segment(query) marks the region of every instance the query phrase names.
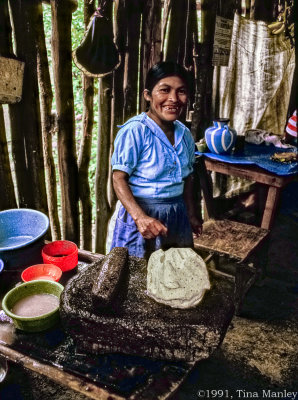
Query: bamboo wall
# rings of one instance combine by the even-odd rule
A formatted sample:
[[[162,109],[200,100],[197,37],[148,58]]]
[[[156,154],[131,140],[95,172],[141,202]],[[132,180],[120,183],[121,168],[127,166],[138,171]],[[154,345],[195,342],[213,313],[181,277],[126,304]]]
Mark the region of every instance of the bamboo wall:
[[[22,101],[9,105],[10,135],[4,122],[2,105],[0,105],[0,185],[3,190],[0,199],[0,210],[17,207],[35,208],[44,212],[50,217],[52,239],[64,238],[78,243],[84,249],[104,253],[107,225],[116,201],[111,185],[110,157],[118,125],[145,108],[142,94],[146,73],[153,64],[161,60],[174,60],[184,65],[192,74],[194,91],[190,104],[192,122],[188,121],[195,139],[201,138],[205,127],[209,125],[212,117],[212,69],[211,60],[215,15],[220,10],[221,2],[216,0],[127,0],[107,1],[107,14],[113,23],[114,39],[121,56],[121,64],[113,73],[102,78],[97,82],[92,78],[82,75],[83,109],[82,121],[76,121],[72,69],[72,15],[77,6],[76,0],[49,0],[43,2],[51,9],[52,21],[51,48],[52,64],[50,68],[44,28],[42,2],[38,0],[0,0],[0,56],[15,57],[25,62],[25,70]],[[94,182],[90,181],[89,171],[93,136],[97,137],[97,155]],[[97,5],[95,0],[84,0],[84,22],[86,27]],[[231,17],[236,9],[241,12],[241,1],[224,1],[223,13],[228,9]],[[81,124],[80,152],[76,152],[76,124]],[[268,7],[261,11],[263,2],[254,0],[254,10],[268,14]],[[91,187],[95,183],[95,216],[92,205]],[[56,164],[53,148],[53,138],[57,142],[58,160]],[[94,131],[94,112],[98,112],[98,130]],[[270,5],[270,19],[274,19],[274,1]],[[95,110],[95,92],[98,86],[98,110]],[[201,11],[201,30],[198,32],[198,10]],[[246,13],[253,4],[246,4]],[[58,207],[58,196],[61,203]]]

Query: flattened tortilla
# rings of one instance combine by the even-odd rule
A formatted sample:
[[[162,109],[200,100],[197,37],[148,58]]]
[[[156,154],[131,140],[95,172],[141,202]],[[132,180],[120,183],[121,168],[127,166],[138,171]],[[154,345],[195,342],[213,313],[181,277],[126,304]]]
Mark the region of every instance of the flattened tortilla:
[[[210,289],[210,283],[207,268],[203,260],[196,252],[189,248],[172,248],[166,251],[160,250],[153,252],[148,262],[147,279],[147,294],[156,301],[160,303],[166,304],[174,308],[188,308],[195,307],[202,299],[206,290]]]

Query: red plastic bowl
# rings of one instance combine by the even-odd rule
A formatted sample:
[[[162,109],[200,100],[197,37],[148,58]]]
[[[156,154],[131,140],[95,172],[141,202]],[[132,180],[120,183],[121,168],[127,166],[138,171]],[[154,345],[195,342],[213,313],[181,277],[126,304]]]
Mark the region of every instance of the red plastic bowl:
[[[64,240],[59,240],[51,242],[45,245],[42,250],[42,254],[43,262],[47,264],[53,264],[59,267],[63,272],[68,271],[76,267],[78,263],[78,248],[76,244],[70,241]]]
[[[37,264],[27,268],[22,272],[21,277],[24,282],[28,282],[33,280],[37,280],[41,279],[54,281],[58,282],[61,277],[62,273],[61,269],[55,265],[51,264]]]

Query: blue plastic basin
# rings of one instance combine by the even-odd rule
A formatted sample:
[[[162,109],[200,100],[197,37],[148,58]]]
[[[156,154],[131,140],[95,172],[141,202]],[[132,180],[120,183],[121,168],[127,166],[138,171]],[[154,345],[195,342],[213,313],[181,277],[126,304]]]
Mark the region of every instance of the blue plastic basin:
[[[5,264],[5,268],[23,265],[27,265],[36,260],[40,257],[41,248],[43,244],[43,239],[49,227],[49,220],[47,216],[41,212],[36,210],[19,208],[21,209],[13,209],[2,211],[0,213],[0,258],[2,258]]]

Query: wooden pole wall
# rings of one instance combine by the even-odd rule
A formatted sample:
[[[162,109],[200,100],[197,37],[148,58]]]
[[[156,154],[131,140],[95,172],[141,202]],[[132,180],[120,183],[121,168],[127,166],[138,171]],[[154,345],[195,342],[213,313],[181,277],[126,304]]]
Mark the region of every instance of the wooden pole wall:
[[[35,208],[46,213],[48,212],[45,182],[41,131],[40,112],[39,93],[37,73],[37,51],[36,47],[37,37],[36,26],[39,10],[37,0],[20,1],[22,0],[13,0],[9,2],[11,11],[15,36],[16,56],[20,59],[25,62],[23,89],[22,99],[19,103],[10,105],[10,118],[11,128],[12,150],[15,168],[17,182],[19,205],[23,207]]]
[[[92,139],[92,134],[94,123],[94,78],[86,76],[82,72],[83,92],[83,108],[82,131],[82,135],[81,144],[78,162],[78,186],[81,208],[81,212],[82,240],[81,247],[87,250],[92,250],[92,210],[91,191],[88,177],[89,171],[89,166],[91,157]],[[88,0],[84,0],[84,25],[86,30],[91,17],[95,9],[94,4]]]
[[[143,97],[143,93],[146,75],[148,71],[153,65],[161,60],[161,4],[160,0],[148,0],[144,2],[144,7],[142,13],[141,45],[140,54],[140,70],[139,93],[139,97],[140,111],[145,111],[146,107],[146,103]]]
[[[143,97],[144,82],[147,71],[155,63],[162,60],[174,60],[184,65],[193,77],[194,96],[191,100],[190,110],[194,102],[191,127],[195,140],[201,138],[212,117],[212,105],[213,69],[211,63],[215,17],[220,5],[224,6],[223,13],[239,7],[239,0],[232,0],[224,3],[217,0],[132,0],[107,0],[107,12],[114,25],[111,31],[121,57],[120,66],[109,75],[97,81],[82,74],[82,99],[83,109],[81,147],[77,149],[76,127],[72,72],[72,15],[76,7],[76,0],[48,0],[46,6],[51,8],[52,22],[52,63],[48,60],[41,4],[41,0],[1,0],[0,5],[0,55],[14,56],[12,45],[12,31],[14,37],[15,55],[25,62],[25,77],[21,102],[9,106],[9,113],[11,129],[11,154],[8,153],[7,133],[0,104],[0,185],[5,188],[5,196],[0,199],[0,210],[18,206],[35,208],[50,215],[52,239],[65,238],[75,242],[85,249],[104,253],[108,221],[115,206],[116,198],[111,183],[112,173],[110,163],[114,140],[119,126],[146,107]],[[269,5],[268,1],[252,0],[246,4],[248,17],[267,21],[276,17],[276,0]],[[84,15],[82,23],[86,27],[94,10],[99,4],[97,0],[84,0]],[[93,182],[89,174],[92,138],[97,140],[96,174]],[[95,132],[95,91],[98,85],[99,114],[98,129]],[[197,7],[202,9],[200,40],[198,40]],[[53,140],[57,140],[58,152],[58,167],[53,154]],[[95,184],[95,199],[91,198],[91,187]],[[10,171],[9,155],[13,161],[14,171]]]
[[[74,104],[72,78],[71,29],[71,23],[73,7],[72,1],[68,0],[51,0],[52,12],[52,46],[53,66],[55,93],[57,117],[59,171],[62,209],[62,227],[63,237],[75,242],[79,244],[79,216],[78,201],[79,197],[78,192],[78,170],[76,154],[74,111]]]
[[[139,45],[140,39],[141,17],[142,9],[138,0],[132,0],[128,5],[126,9],[127,31],[126,47],[124,65],[124,78],[123,82],[124,98],[124,112],[123,119],[124,121],[137,114],[138,75],[139,67]]]
[[[61,230],[58,212],[57,183],[54,158],[53,156],[52,141],[53,136],[56,132],[57,121],[56,116],[52,110],[53,100],[53,93],[51,85],[49,66],[46,47],[42,8],[40,3],[39,8],[39,17],[37,22],[38,26],[37,49],[37,67],[39,87],[41,108],[41,123],[43,150],[45,171],[46,186],[47,192],[48,208],[51,230],[52,240],[57,240],[61,239]]]
[[[3,109],[2,105],[0,105],[0,186],[2,189],[0,199],[0,211],[11,208],[15,208],[17,205],[9,159],[9,155]],[[13,52],[12,48],[11,31],[11,27],[9,17],[8,2],[3,0],[0,4],[0,57],[7,57],[12,56]]]
[[[171,10],[169,26],[169,40],[167,49],[166,54],[166,60],[174,61],[184,65],[185,57],[185,48],[187,37],[187,33],[186,22],[189,15],[189,10],[188,6],[189,0],[172,0],[171,5]]]
[[[96,204],[96,224],[95,229],[96,233],[95,244],[95,251],[102,254],[105,254],[105,247],[108,221],[111,215],[111,208],[108,196],[108,190],[110,158],[110,152],[112,132],[113,128],[112,109],[113,81],[113,74],[108,75],[99,79],[99,119],[97,145],[97,163],[95,180]],[[112,20],[113,2],[110,0],[106,2],[106,17]],[[109,34],[113,35],[113,30],[111,23],[109,27],[111,30]]]
[[[0,204],[0,211],[11,208],[15,208],[17,205],[15,196],[12,176],[9,161],[9,154],[7,145],[3,108],[0,104],[0,185],[1,189]]]
[[[196,84],[194,108],[191,130],[194,137],[197,140],[201,139],[204,135],[205,129],[210,125],[212,117],[212,89],[213,69],[212,62],[213,40],[217,4],[217,0],[201,0],[201,42],[194,45],[195,65],[195,80]]]
[[[112,102],[111,91],[112,81],[111,76],[100,78],[99,97],[99,112],[100,120],[98,132],[97,151],[97,165],[95,181],[96,195],[96,228],[95,251],[101,254],[105,254],[106,229],[110,216],[111,211],[108,199],[108,187],[107,187],[109,172],[109,163],[110,159],[107,150],[110,146],[110,138],[111,134],[110,130],[111,124],[111,106]]]
[[[111,123],[110,132],[110,144],[109,149],[107,149],[109,156],[109,160],[111,159],[113,148],[113,143],[118,130],[117,126],[123,124],[125,118],[124,115],[124,78],[125,74],[124,70],[125,66],[125,55],[127,51],[127,37],[128,21],[126,9],[126,0],[117,0],[115,3],[114,12],[115,16],[113,29],[114,31],[114,40],[118,50],[121,59],[119,67],[113,72],[112,79],[113,79],[112,86],[111,118],[110,123]],[[117,200],[112,185],[112,172],[110,163],[108,163],[108,168],[107,197],[110,210],[114,210],[113,209]]]

